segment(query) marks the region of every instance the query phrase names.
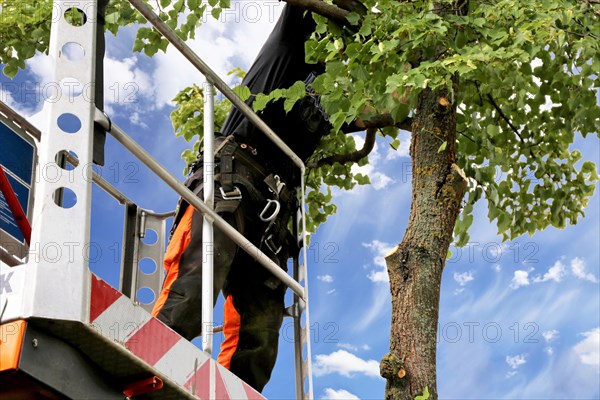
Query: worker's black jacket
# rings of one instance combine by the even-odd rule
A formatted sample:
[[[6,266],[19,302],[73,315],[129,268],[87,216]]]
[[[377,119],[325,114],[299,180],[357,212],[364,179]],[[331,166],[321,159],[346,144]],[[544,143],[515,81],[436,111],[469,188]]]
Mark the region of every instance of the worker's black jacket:
[[[308,84],[323,71],[322,65],[305,63],[304,43],[316,27],[312,15],[298,8],[287,5],[284,9],[280,19],[242,82],[255,95],[261,93],[267,94],[277,88],[288,88],[298,81],[303,81]],[[314,152],[322,136],[328,132],[330,128],[327,117],[318,105],[318,98],[308,96],[298,102],[290,112],[286,114],[282,100],[269,104],[259,115],[288,146],[305,162]],[[290,185],[297,185],[298,170],[284,154],[257,128],[237,108],[233,107],[222,129],[222,134],[226,136],[233,134],[237,140],[255,146],[257,150],[257,159],[273,172],[279,174]],[[254,99],[253,95],[246,103],[251,105]]]

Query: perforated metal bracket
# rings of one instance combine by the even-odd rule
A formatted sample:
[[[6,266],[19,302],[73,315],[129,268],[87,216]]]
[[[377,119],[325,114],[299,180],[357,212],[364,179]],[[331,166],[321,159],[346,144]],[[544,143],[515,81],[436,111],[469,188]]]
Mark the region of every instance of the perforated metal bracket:
[[[157,298],[164,279],[164,271],[162,267],[164,258],[166,235],[166,219],[173,216],[173,212],[161,214],[142,209],[134,204],[127,204],[125,208],[125,221],[123,243],[121,277],[121,291],[145,309],[151,311]],[[156,236],[156,241],[143,240]],[[156,235],[148,235],[151,231]],[[142,293],[149,290],[150,292]]]

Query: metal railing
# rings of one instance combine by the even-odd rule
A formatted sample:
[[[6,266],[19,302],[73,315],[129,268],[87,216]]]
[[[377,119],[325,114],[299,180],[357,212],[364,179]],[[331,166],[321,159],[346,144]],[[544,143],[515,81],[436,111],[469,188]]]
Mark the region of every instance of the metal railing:
[[[169,27],[154,12],[143,0],[128,0],[132,5],[206,78],[204,128],[204,182],[205,192],[204,203],[152,158],[138,145],[130,139],[117,127],[113,125],[110,133],[195,208],[204,215],[203,234],[203,250],[207,254],[213,240],[213,223],[235,242],[285,284],[295,292],[294,302],[288,313],[294,318],[295,338],[296,390],[298,399],[312,398],[313,392],[310,359],[311,355],[309,331],[305,328],[310,326],[308,311],[308,280],[306,274],[306,214],[304,202],[305,194],[305,164],[277,135],[196,53]],[[301,225],[300,230],[304,265],[300,265],[296,259],[294,263],[294,280],[267,256],[213,211],[214,180],[213,173],[213,134],[214,100],[213,85],[258,128],[293,161],[300,171],[301,207]],[[210,353],[212,349],[213,323],[213,266],[212,257],[204,257],[210,260],[203,265],[202,294],[202,337],[203,349]],[[108,123],[97,109],[96,122]],[[301,321],[303,311],[305,318],[304,328]],[[303,358],[303,348],[306,349],[307,359]],[[298,282],[304,280],[304,287]]]
[[[166,226],[166,219],[175,215],[174,211],[163,213],[158,213],[140,207],[118,189],[106,180],[97,172],[93,170],[92,177],[93,182],[124,207],[124,221],[121,264],[120,291],[129,297],[147,311],[151,311],[161,287],[164,276],[162,269],[167,231]],[[42,137],[42,132],[4,102],[0,101],[0,121],[8,124],[11,129],[27,135],[39,142]],[[69,153],[63,151],[61,159],[57,160],[57,164],[63,168],[69,163],[74,169],[80,164],[78,159]],[[140,273],[139,262],[146,258],[152,260],[156,265],[156,269],[151,273]],[[141,301],[138,290],[143,288],[151,289],[155,296],[153,301]],[[143,239],[147,230],[154,231],[158,239],[152,244],[146,244]],[[10,265],[23,264],[25,260],[15,259]],[[11,255],[5,249],[1,250],[7,252],[2,258],[11,261]]]

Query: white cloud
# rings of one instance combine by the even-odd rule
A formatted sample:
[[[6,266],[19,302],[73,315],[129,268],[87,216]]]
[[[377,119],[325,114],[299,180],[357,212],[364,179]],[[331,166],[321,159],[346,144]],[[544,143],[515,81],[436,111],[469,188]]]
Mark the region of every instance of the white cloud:
[[[0,101],[1,101],[6,104],[12,108],[15,108],[16,101],[15,103],[13,96],[10,92],[11,91],[6,90],[1,87],[0,88]]]
[[[514,370],[518,368],[522,365],[526,363],[526,354],[518,354],[520,355],[510,356],[506,356],[505,360],[508,365]]]
[[[498,260],[503,256],[501,255],[506,254],[506,249],[507,251],[508,245],[505,243],[489,243],[485,249],[486,256],[493,260]]]
[[[580,334],[586,338],[572,348],[579,357],[580,361],[584,364],[595,366],[600,366],[600,327]]]
[[[360,320],[359,318],[354,326],[354,328],[359,332],[363,331],[366,329],[371,330],[379,328],[372,323],[387,313],[388,319],[391,311],[390,290],[384,290],[380,287],[375,287],[372,293],[372,300],[365,311],[362,312]]]
[[[599,281],[597,277],[594,274],[586,272],[586,265],[585,261],[577,257],[572,259],[570,265],[571,263],[571,271],[577,278],[589,281],[594,283],[598,283]]]
[[[516,289],[522,286],[526,286],[530,284],[528,276],[530,274],[526,271],[522,270],[518,270],[514,272],[514,275],[510,285],[511,288]]]
[[[459,273],[455,272],[453,275],[454,280],[461,286],[464,286],[469,282],[474,280],[474,277],[472,271],[468,271],[468,272]]]
[[[337,343],[337,346],[343,349],[351,351],[357,351],[358,349],[358,347],[354,345],[347,343]]]
[[[497,272],[500,272],[502,269],[501,265],[499,264],[495,264],[491,267]]]
[[[366,344],[364,344],[360,346],[356,346],[349,343],[338,343],[337,346],[343,349],[351,351],[366,350],[370,350],[370,346]]]
[[[454,290],[453,294],[456,295],[457,295],[465,291],[465,288],[458,288]]]
[[[381,172],[374,172],[370,174],[370,178],[372,186],[376,190],[384,189],[386,187],[391,183],[395,182],[395,180]]]
[[[374,253],[373,264],[379,268],[375,270],[371,270],[367,277],[374,282],[388,282],[389,280],[386,263],[385,262],[385,255],[389,253],[394,247],[394,246],[388,243],[382,242],[378,240],[374,240],[369,243],[362,243],[363,246],[371,250],[372,253]]]
[[[334,373],[337,373],[343,376],[349,377],[353,374],[360,374],[372,377],[379,377],[379,362],[375,360],[365,360],[355,355],[344,350],[338,350],[330,354],[321,354],[316,356],[313,366],[313,371],[316,377]]]
[[[554,329],[548,331],[542,332],[542,335],[547,343],[549,343],[555,340],[559,337],[559,331]]]
[[[508,371],[506,374],[506,378],[510,378],[517,374],[517,371]]]
[[[10,85],[2,85],[0,88],[0,100],[11,108],[18,113],[25,116],[31,114],[32,110],[25,108],[22,103],[19,103],[18,99],[15,99],[15,94],[18,98],[19,95],[23,96],[22,93],[20,94],[18,87],[15,87],[15,91],[7,90],[4,88],[10,88]]]
[[[137,112],[132,112],[130,115],[129,120],[131,123],[131,124],[139,126],[146,129],[148,128],[148,125],[144,122],[142,121],[139,113]]]
[[[37,76],[36,82],[38,82],[43,87],[49,83],[54,79],[54,61],[52,57],[42,53],[37,53],[34,57],[27,62],[27,67],[33,74]]]
[[[0,88],[0,100],[6,104],[16,112],[23,116],[32,124],[36,127],[41,130],[46,130],[46,118],[48,114],[45,111],[43,107],[37,113],[32,109],[25,107],[23,103],[19,102],[20,99],[16,99],[11,91]],[[14,93],[19,97],[19,92]],[[44,107],[47,103],[43,103]]]
[[[327,275],[321,275],[317,276],[317,279],[321,281],[326,283],[330,283],[334,281],[334,279],[331,275],[325,274]]]
[[[336,292],[336,289],[331,289],[327,291],[326,294],[332,294]]]
[[[539,283],[553,281],[558,283],[562,281],[567,274],[567,269],[565,265],[561,260],[557,260],[543,275],[537,275],[531,278],[530,274],[533,269],[528,271],[520,270],[515,271],[510,286],[511,288],[515,289],[522,286],[526,286],[532,283]],[[581,259],[577,257],[571,260],[571,271],[577,278],[595,283],[598,283],[598,278],[592,273],[586,272],[586,263]]]
[[[343,389],[337,390],[330,388],[325,388],[323,396],[321,396],[321,399],[332,400],[357,400],[360,398],[355,395]]]
[[[106,56],[104,60],[104,99],[106,105],[119,104],[120,107],[133,105],[154,97],[154,85],[150,75],[138,67],[139,63],[138,56],[134,55],[131,57],[119,60]]]
[[[220,76],[231,85],[234,78],[226,75],[231,69],[238,66],[247,70],[271,31],[283,8],[283,3],[271,2],[237,2],[232,2],[232,7],[224,12],[219,21],[209,17],[196,32],[196,39],[187,41],[188,46],[200,57]],[[156,61],[156,68],[152,77],[156,83],[156,106],[160,107],[170,103],[173,98],[179,91],[193,83],[202,84],[204,79],[197,69],[174,48],[170,45],[166,53],[160,52],[152,58]]]
[[[566,273],[565,265],[558,259],[553,266],[549,268],[549,270],[542,276],[544,277],[536,276],[532,281],[536,283],[544,282],[552,280],[556,282],[560,282]]]
[[[553,347],[549,346],[548,346],[544,348],[544,352],[550,356],[554,354],[554,350]]]
[[[387,282],[389,281],[389,277],[387,271],[387,270],[376,271],[374,270],[369,273],[368,277],[371,281],[376,282]]]

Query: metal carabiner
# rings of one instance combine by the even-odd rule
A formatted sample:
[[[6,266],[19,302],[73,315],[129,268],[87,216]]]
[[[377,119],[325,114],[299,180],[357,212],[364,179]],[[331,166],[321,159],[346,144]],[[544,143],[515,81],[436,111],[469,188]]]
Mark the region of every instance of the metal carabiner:
[[[280,211],[281,206],[280,205],[279,201],[274,199],[267,199],[267,203],[266,205],[259,215],[260,219],[265,222],[269,222],[276,218]],[[269,211],[269,210],[274,204],[274,209],[271,215],[266,215]]]

